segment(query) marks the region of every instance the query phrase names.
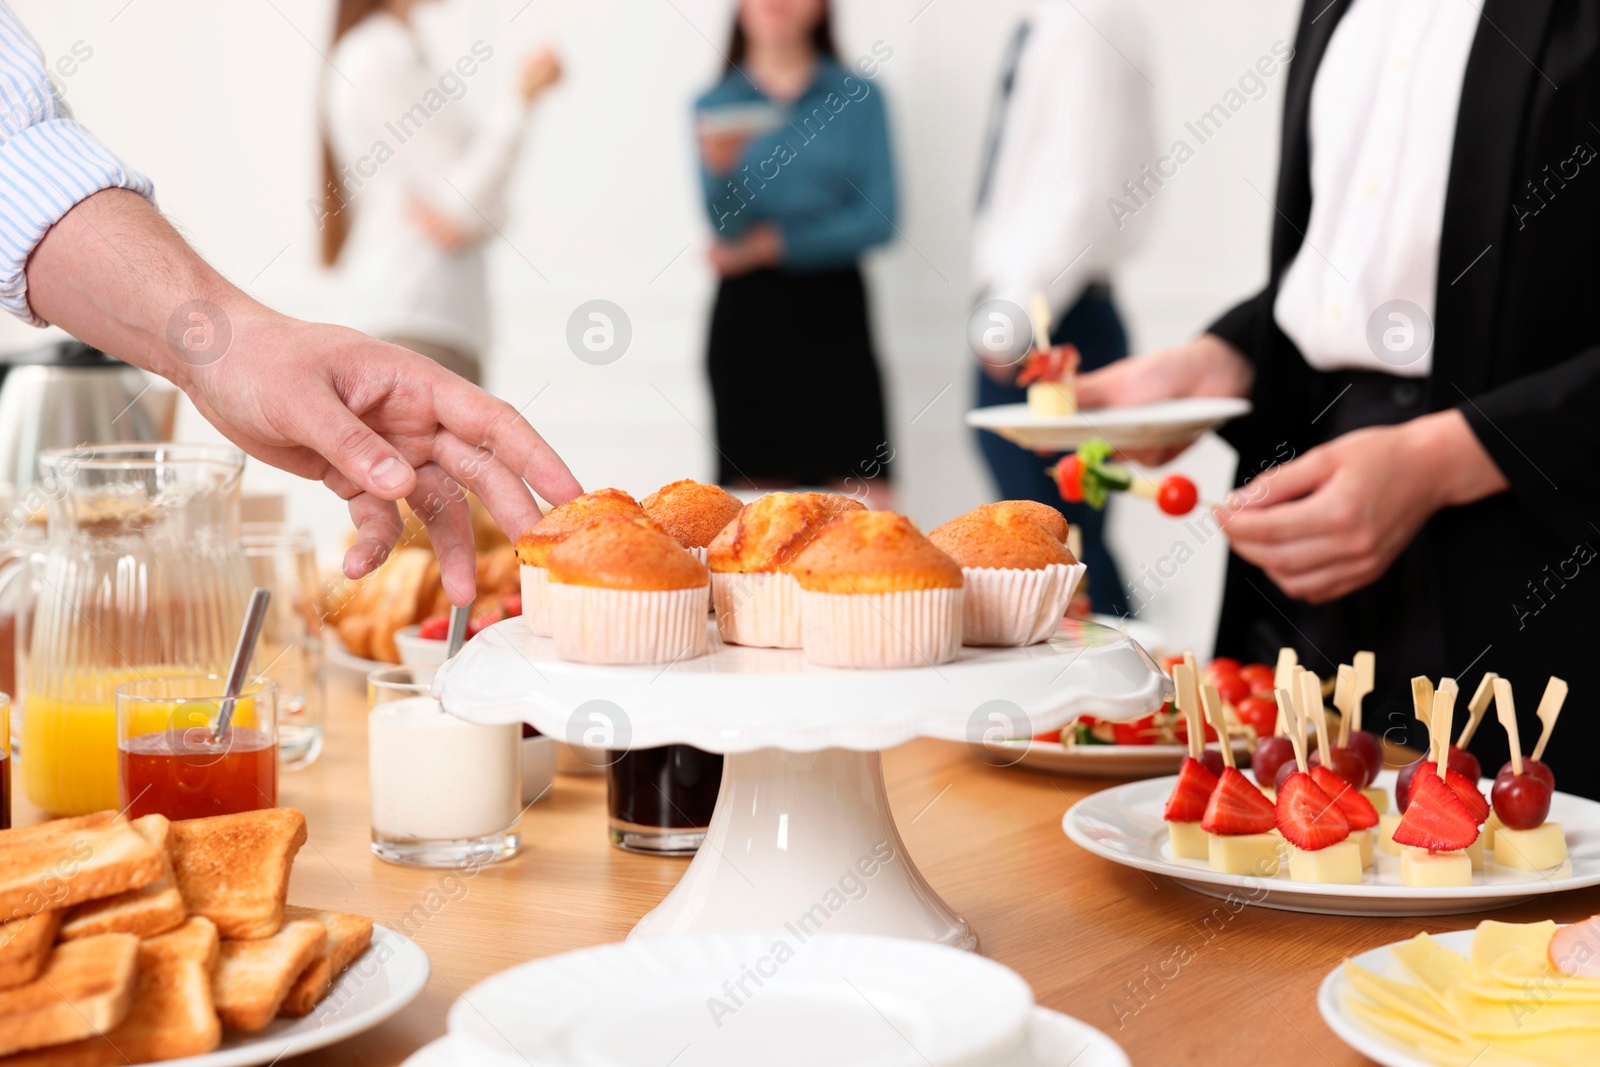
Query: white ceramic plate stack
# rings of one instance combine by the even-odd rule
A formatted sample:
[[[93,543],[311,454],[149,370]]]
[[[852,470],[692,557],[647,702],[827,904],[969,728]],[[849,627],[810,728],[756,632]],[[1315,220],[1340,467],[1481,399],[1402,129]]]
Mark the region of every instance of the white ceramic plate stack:
[[[1217,873],[1204,862],[1172,858],[1162,812],[1176,778],[1167,776],[1103,790],[1078,802],[1064,815],[1063,826],[1069,838],[1087,850],[1119,864],[1167,876],[1200,893],[1280,909],[1328,914],[1405,916],[1467,913],[1509,906],[1534,896],[1600,884],[1600,803],[1558,792],[1553,799],[1549,818],[1564,825],[1569,862],[1554,871],[1528,872],[1494,864],[1492,850],[1488,852],[1484,871],[1474,874],[1472,885],[1434,888],[1407,887],[1399,882],[1399,858],[1380,854],[1359,885],[1332,885],[1291,880],[1285,867],[1273,879]],[[1395,772],[1384,771],[1374,785],[1393,795]]]
[[[799,928],[779,932],[631,942],[576,951],[515,967],[468,989],[448,1012],[449,1036],[416,1053],[407,1067],[468,1067],[527,1064],[545,1067],[716,1067],[816,1067],[1061,1067],[1127,1067],[1127,1059],[1111,1039],[1075,1019],[1035,1006],[1028,985],[1011,970],[973,954],[906,940],[859,935],[807,934]]]

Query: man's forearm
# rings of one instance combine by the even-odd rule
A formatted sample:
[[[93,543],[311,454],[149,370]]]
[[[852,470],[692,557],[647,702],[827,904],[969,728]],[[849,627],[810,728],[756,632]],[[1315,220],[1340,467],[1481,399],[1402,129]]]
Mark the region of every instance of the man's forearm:
[[[235,320],[263,310],[203,261],[152,205],[135,193],[113,188],[89,196],[61,218],[35,249],[27,264],[28,301],[37,315],[114,356],[158,374],[187,389],[191,370],[220,357],[236,325]]]

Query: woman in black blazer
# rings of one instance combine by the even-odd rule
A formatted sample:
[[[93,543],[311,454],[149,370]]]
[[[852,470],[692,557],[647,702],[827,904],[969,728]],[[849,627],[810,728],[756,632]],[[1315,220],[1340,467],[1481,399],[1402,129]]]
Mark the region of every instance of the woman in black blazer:
[[[1594,617],[1600,601],[1600,360],[1600,0],[1486,0],[1469,46],[1444,167],[1429,373],[1409,378],[1368,370],[1317,369],[1274,315],[1287,274],[1305,242],[1313,210],[1312,88],[1346,17],[1370,17],[1386,0],[1312,0],[1302,12],[1288,77],[1269,282],[1263,291],[1229,311],[1190,343],[1144,355],[1083,378],[1079,398],[1085,406],[1133,404],[1182,395],[1248,395],[1255,410],[1224,433],[1240,452],[1239,485],[1220,515],[1232,548],[1217,650],[1269,663],[1278,645],[1293,645],[1309,667],[1324,675],[1363,647],[1377,651],[1378,685],[1367,724],[1395,740],[1421,741],[1410,715],[1409,676],[1456,677],[1468,694],[1487,669],[1516,685],[1524,749],[1539,735],[1533,712],[1549,674],[1571,681],[1572,695],[1547,757],[1564,791],[1600,796],[1600,721],[1589,706],[1598,697],[1587,669],[1600,631]],[[1491,776],[1508,755],[1503,732],[1488,724],[1472,745]]]

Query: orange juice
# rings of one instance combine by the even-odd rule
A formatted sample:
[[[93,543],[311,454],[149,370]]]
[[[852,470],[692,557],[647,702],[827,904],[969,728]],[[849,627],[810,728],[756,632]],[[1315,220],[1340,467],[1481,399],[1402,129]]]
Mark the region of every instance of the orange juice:
[[[118,808],[117,747],[115,688],[126,681],[186,674],[192,672],[170,666],[88,672],[56,680],[51,695],[29,693],[24,704],[21,771],[23,787],[30,801],[53,816],[71,816]]]

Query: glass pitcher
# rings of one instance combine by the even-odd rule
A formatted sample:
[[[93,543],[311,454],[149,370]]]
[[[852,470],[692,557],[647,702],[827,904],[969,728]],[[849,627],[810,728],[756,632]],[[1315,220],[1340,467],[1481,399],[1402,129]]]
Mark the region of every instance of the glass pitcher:
[[[226,674],[250,589],[247,565],[240,546],[240,483],[245,456],[230,447],[180,444],[119,444],[50,449],[39,455],[40,487],[47,502],[47,530],[42,550],[16,554],[0,584],[31,575],[32,608],[25,660],[19,667],[23,728],[19,771],[24,791],[34,804],[57,817],[117,808],[116,686],[126,681],[182,675]]]

